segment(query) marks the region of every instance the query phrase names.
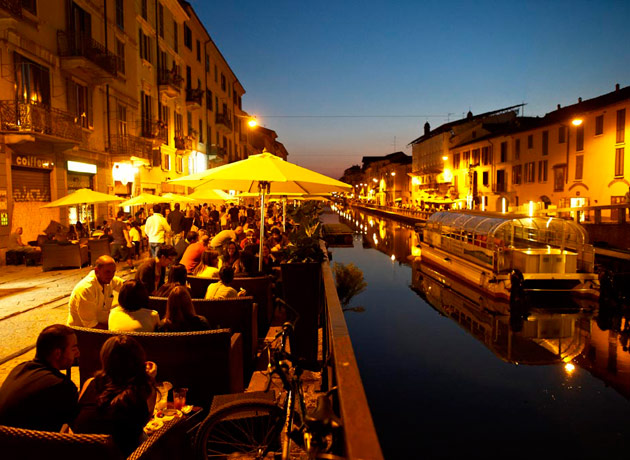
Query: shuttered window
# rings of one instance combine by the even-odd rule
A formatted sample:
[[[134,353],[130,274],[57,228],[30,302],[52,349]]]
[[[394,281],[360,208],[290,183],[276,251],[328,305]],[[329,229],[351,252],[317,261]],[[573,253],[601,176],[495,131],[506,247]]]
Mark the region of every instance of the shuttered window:
[[[13,199],[15,202],[38,201],[51,201],[50,176],[50,171],[46,170],[38,170],[13,167],[11,171],[12,173],[12,189]]]

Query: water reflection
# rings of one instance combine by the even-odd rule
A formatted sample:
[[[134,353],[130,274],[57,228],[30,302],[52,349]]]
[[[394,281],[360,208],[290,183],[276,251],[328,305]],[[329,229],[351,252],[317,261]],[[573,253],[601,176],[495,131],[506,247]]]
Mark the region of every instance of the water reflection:
[[[390,257],[392,261],[411,266],[410,287],[443,316],[448,317],[484,345],[503,361],[515,364],[542,365],[556,364],[562,366],[566,376],[570,377],[580,369],[589,373],[630,400],[630,305],[611,304],[605,301],[600,305],[591,301],[576,301],[565,295],[557,297],[550,294],[523,302],[513,304],[489,300],[479,291],[433,270],[423,267],[417,258],[420,254],[418,237],[411,227],[350,208],[336,210],[340,220],[362,236],[364,248],[374,248]]]

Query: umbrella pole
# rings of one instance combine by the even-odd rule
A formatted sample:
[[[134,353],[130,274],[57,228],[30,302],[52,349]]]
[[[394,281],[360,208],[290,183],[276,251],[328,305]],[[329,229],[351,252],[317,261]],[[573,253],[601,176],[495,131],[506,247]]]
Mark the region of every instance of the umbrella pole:
[[[287,198],[285,197],[283,197],[283,231],[286,232],[286,204]]]
[[[268,182],[259,182],[259,191],[261,195],[261,228],[259,238],[259,271],[262,272],[262,268],[263,262],[262,257],[263,247],[265,220],[265,189],[268,185]]]

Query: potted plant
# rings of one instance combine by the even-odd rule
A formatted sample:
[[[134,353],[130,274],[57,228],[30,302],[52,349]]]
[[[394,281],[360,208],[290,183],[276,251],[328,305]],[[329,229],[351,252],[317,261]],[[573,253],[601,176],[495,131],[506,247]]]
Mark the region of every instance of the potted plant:
[[[284,297],[286,302],[297,311],[300,317],[296,325],[292,349],[298,356],[306,359],[307,363],[316,364],[317,358],[318,331],[323,289],[321,264],[325,259],[325,254],[321,247],[320,242],[322,227],[320,219],[321,210],[320,203],[313,201],[307,201],[297,208],[289,207],[287,211],[287,216],[294,224],[289,234],[289,244],[285,250],[285,263],[281,264]]]

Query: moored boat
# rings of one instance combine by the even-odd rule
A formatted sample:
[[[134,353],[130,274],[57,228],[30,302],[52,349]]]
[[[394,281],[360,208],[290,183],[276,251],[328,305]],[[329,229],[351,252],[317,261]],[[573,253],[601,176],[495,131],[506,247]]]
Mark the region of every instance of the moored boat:
[[[421,244],[421,259],[423,264],[435,267],[476,287],[492,297],[508,299],[512,296],[534,291],[567,291],[590,297],[599,297],[599,279],[594,270],[594,253],[592,245],[588,244],[588,234],[578,223],[553,217],[530,217],[519,215],[484,213],[465,211],[443,211],[432,214],[423,229],[423,236]]]

